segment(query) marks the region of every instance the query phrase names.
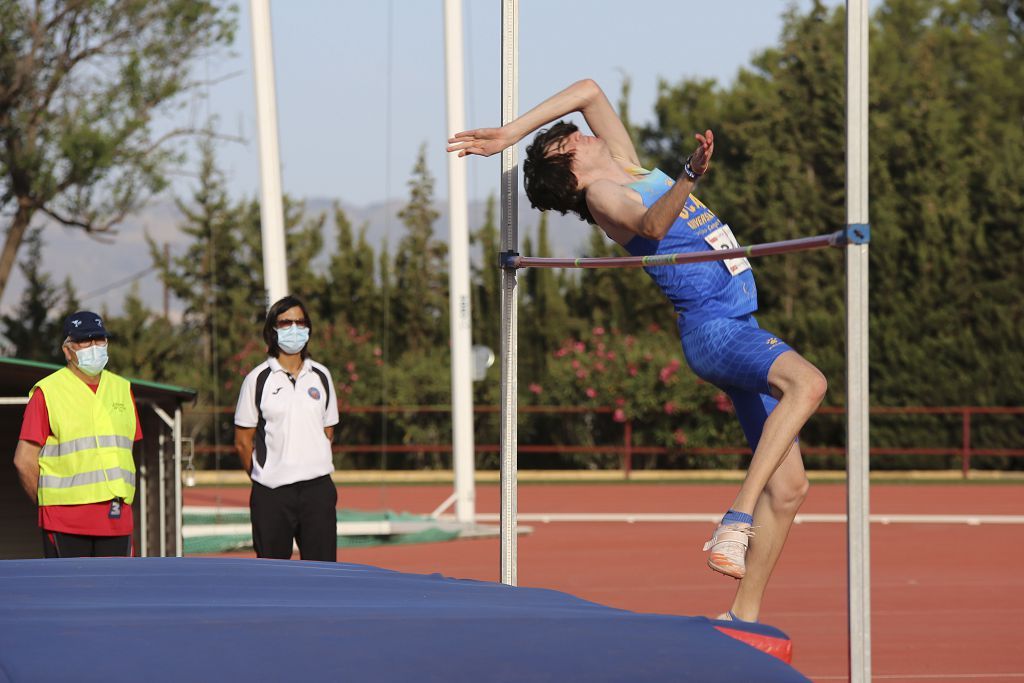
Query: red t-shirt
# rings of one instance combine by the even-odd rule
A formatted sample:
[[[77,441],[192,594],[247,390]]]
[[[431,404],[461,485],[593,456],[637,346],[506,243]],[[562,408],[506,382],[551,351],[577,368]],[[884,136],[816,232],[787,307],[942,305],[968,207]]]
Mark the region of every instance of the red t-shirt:
[[[91,536],[119,536],[130,535],[133,530],[133,513],[131,505],[122,505],[120,517],[115,519],[110,518],[110,501],[75,505],[53,505],[39,506],[39,525],[43,530]],[[52,433],[49,423],[47,406],[41,389],[37,389],[27,404],[19,439],[41,446],[45,445],[47,439]],[[135,408],[137,427],[134,441],[142,440],[141,424],[132,394],[132,401]],[[87,384],[95,394],[99,386]]]

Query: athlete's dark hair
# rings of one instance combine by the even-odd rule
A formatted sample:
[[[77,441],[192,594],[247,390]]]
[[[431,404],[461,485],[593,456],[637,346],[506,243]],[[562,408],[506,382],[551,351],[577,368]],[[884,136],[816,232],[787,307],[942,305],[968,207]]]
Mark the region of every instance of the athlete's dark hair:
[[[275,302],[268,311],[263,331],[263,338],[267,345],[267,354],[275,358],[279,357],[281,351],[278,345],[276,329],[277,318],[289,309],[297,306],[302,310],[303,318],[308,328],[312,334],[312,324],[307,310],[303,303],[296,297],[288,295]],[[301,350],[300,355],[303,360],[309,357],[308,345]]]
[[[546,151],[555,146],[563,139],[579,129],[575,124],[559,121],[547,129],[540,130],[526,149],[526,158],[523,164],[525,191],[533,207],[542,210],[557,210],[563,215],[570,211],[576,213],[581,219],[590,223],[595,222],[586,204],[585,192],[578,189],[576,179],[571,169],[574,153],[551,154],[547,156]]]

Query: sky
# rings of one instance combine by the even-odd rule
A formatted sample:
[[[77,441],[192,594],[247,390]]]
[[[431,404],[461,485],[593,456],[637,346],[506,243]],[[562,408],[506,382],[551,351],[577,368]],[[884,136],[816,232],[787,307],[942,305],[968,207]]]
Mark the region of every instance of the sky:
[[[446,202],[447,184],[443,0],[271,0],[271,12],[283,191],[295,198],[341,200],[348,207],[372,207],[388,198],[405,200],[413,165],[423,144],[438,201]],[[630,115],[635,124],[651,121],[659,80],[674,83],[686,78],[714,79],[726,87],[759,51],[778,44],[784,11],[793,6],[805,11],[813,0],[644,0],[631,9],[627,0],[519,0],[519,113],[580,78],[594,78],[617,103],[623,79],[631,79]],[[70,277],[85,306],[119,312],[130,282],[138,282],[144,302],[159,310],[162,303],[161,285],[154,273],[137,275],[151,265],[144,234],[148,233],[178,253],[186,243],[166,202],[126,220],[112,245],[101,244],[77,230],[51,226],[44,231],[44,258],[54,283]],[[203,83],[157,131],[188,125],[201,127],[210,119],[224,139],[216,144],[216,161],[235,200],[259,196],[259,158],[248,1],[238,5],[238,30],[234,46],[199,59],[194,76]],[[500,1],[463,0],[466,128],[500,125]],[[466,159],[470,201],[499,195],[500,157]],[[187,200],[195,184],[198,150],[186,143],[191,153],[186,167],[174,175],[171,193]],[[16,267],[0,305],[0,312],[10,312],[19,302],[24,280]],[[843,0],[824,0],[831,7]]]
[[[420,146],[424,144],[439,198],[447,192],[443,16],[443,0],[379,0],[374,2],[343,0],[272,1],[271,7],[283,190],[296,197],[338,198],[357,205],[403,196]],[[727,85],[757,52],[777,43],[787,6],[809,7],[809,0],[644,0],[634,12],[624,0],[521,0],[519,23],[520,113],[579,78],[594,78],[616,103],[624,77],[632,79],[630,110],[635,123],[650,121],[659,81],[677,82],[685,78],[711,78]],[[194,123],[216,115],[218,131],[247,141],[220,143],[217,156],[233,194],[255,196],[259,191],[257,127],[251,66],[249,4],[239,6],[239,30],[232,54],[206,58],[197,71],[214,81],[187,110]],[[465,119],[468,128],[500,125],[500,1],[464,0],[463,5],[466,104]],[[470,159],[468,171],[470,197],[478,200],[498,191],[499,159]],[[179,192],[190,185],[185,178],[176,185]]]

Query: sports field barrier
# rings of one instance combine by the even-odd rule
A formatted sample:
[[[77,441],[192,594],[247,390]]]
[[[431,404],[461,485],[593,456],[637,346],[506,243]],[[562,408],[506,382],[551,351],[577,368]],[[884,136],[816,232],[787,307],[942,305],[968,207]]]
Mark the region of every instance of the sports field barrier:
[[[960,423],[960,443],[952,445],[935,447],[871,447],[871,458],[887,456],[908,456],[959,457],[961,476],[965,479],[969,477],[973,458],[983,456],[1018,458],[1024,456],[1024,406],[998,407],[968,406],[871,407],[871,415],[893,415],[897,416],[930,415],[954,418]],[[526,454],[540,454],[608,456],[617,457],[622,479],[630,480],[637,459],[682,454],[693,456],[749,456],[749,449],[744,445],[689,447],[676,447],[641,445],[634,443],[634,419],[623,420],[621,441],[596,445],[540,443],[518,443],[518,452]],[[1022,422],[1020,447],[1004,448],[976,447],[972,441],[973,418],[980,415],[1019,416]],[[378,443],[334,443],[333,452],[343,455],[373,455],[388,459],[432,454],[448,457],[452,451],[451,443]],[[346,406],[341,408],[342,418],[346,415],[388,415],[449,414],[451,409],[447,406]],[[522,414],[577,415],[612,415],[616,410],[612,407],[521,406],[519,410]],[[830,456],[843,456],[846,450],[840,446],[818,446],[802,443],[802,451],[808,459]],[[228,456],[233,467],[233,446],[196,442],[194,454]],[[186,420],[216,413],[225,416],[233,413],[232,407],[213,409],[197,408],[185,411]],[[477,443],[474,448],[478,454],[494,454],[500,451],[498,443]],[[843,415],[846,410],[838,405],[819,408],[819,415]],[[498,406],[474,406],[476,414],[498,414]]]

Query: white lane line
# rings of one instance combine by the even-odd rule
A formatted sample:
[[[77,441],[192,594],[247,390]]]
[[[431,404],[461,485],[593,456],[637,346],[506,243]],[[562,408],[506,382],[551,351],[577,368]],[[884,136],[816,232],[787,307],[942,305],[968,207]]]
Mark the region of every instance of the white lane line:
[[[518,519],[527,522],[551,523],[558,522],[619,522],[623,523],[654,522],[685,523],[701,522],[716,523],[720,521],[722,513],[587,513],[583,512],[561,513],[534,513],[518,512]],[[869,518],[872,523],[885,525],[894,524],[965,524],[971,526],[986,524],[1015,525],[1024,524],[1024,515],[945,514],[873,514]],[[797,515],[793,523],[846,523],[846,514],[807,513]],[[248,507],[225,507],[185,506],[184,514],[210,514],[240,512],[248,512]],[[497,522],[501,519],[499,513],[477,513],[476,522]],[[455,518],[451,515],[442,515],[438,518],[449,521]]]
[[[716,523],[722,518],[720,513],[530,513],[518,512],[518,520],[543,523],[566,522],[619,522],[623,523],[654,522],[687,523],[697,522]],[[1024,524],[1024,515],[933,515],[911,514],[872,514],[869,518],[872,523],[885,525],[894,524],[965,524],[971,526],[986,524],[1017,525]],[[810,523],[845,523],[847,518],[845,514],[822,514],[811,513],[796,515],[795,524]],[[496,513],[477,513],[476,522],[496,522],[501,517]]]

